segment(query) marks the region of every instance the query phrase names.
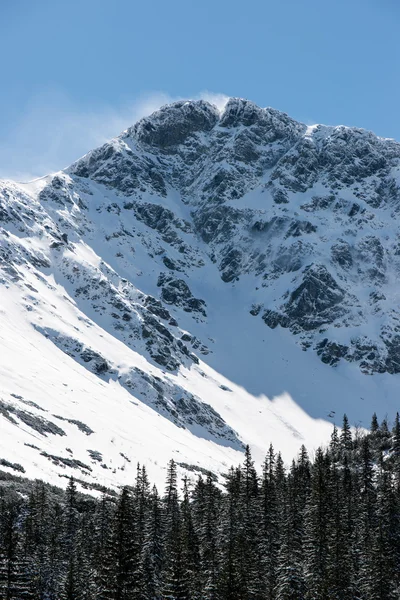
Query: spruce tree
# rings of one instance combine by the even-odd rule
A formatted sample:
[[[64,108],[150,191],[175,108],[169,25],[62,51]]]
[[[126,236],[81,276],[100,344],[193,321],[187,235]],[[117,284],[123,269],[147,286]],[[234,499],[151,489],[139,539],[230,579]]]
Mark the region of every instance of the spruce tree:
[[[46,580],[46,590],[49,600],[58,600],[62,594],[65,572],[65,562],[64,558],[65,554],[64,533],[64,515],[65,505],[61,505],[58,501],[54,501],[51,505],[48,517],[48,537],[47,558],[48,568]]]
[[[311,475],[311,491],[306,510],[305,547],[305,564],[306,598],[310,600],[324,600],[328,597],[328,562],[329,544],[327,516],[330,510],[329,485],[328,481],[330,466],[328,457],[323,452],[320,447],[316,453]]]
[[[199,541],[197,533],[194,526],[191,501],[190,503],[188,481],[186,476],[183,481],[183,497],[181,505],[181,522],[182,556],[182,568],[185,588],[187,592],[186,597],[190,600],[197,600],[202,598],[200,583],[200,573],[199,568],[200,562]]]
[[[63,548],[66,559],[66,573],[62,593],[62,600],[79,600],[80,591],[79,578],[79,571],[80,567],[78,557],[78,545],[79,517],[77,506],[77,489],[74,479],[71,477],[66,490],[66,500],[64,516],[64,525]]]
[[[371,544],[370,548],[371,562],[370,561],[372,571],[368,591],[369,597],[373,600],[390,599],[395,598],[396,582],[391,575],[395,572],[396,548],[395,550],[396,513],[395,498],[393,493],[391,476],[385,468],[382,454],[379,461],[379,472],[377,477],[376,494],[376,512],[375,516],[376,520],[375,525],[371,533]],[[367,591],[364,586],[365,593]]]
[[[145,466],[141,467],[138,463],[136,480],[133,492],[133,505],[135,526],[133,546],[133,555],[132,559],[135,566],[132,582],[132,596],[133,600],[140,600],[143,588],[145,585],[143,565],[143,553],[146,529],[146,525],[150,506],[149,500],[150,492],[150,488]]]
[[[217,600],[218,596],[217,588],[219,571],[218,534],[219,519],[221,508],[221,494],[219,490],[215,485],[211,473],[208,473],[205,482],[200,476],[193,492],[193,516],[196,529],[198,533],[200,557],[200,586],[204,600]]]
[[[370,441],[368,437],[364,437],[361,441],[360,456],[360,474],[358,482],[360,498],[359,503],[358,523],[359,535],[359,547],[358,551],[360,556],[359,575],[358,587],[361,593],[367,598],[372,587],[373,573],[373,559],[371,551],[374,534],[374,529],[376,525],[376,518],[375,514],[376,506],[376,492],[374,484],[374,471],[373,458],[370,445]]]
[[[225,494],[223,499],[221,515],[219,527],[219,558],[221,565],[219,576],[218,589],[218,596],[226,600],[234,600],[240,597],[241,588],[240,573],[239,526],[239,502],[241,482],[241,469],[237,469],[231,468],[225,478]]]
[[[349,508],[345,490],[349,483],[345,478],[347,475],[344,470],[333,463],[330,468],[328,479],[328,512],[325,518],[327,522],[328,549],[327,568],[327,586],[329,595],[332,599],[343,600],[353,600],[354,596],[353,593],[351,571],[351,556],[350,549],[352,530],[348,512]]]
[[[277,579],[277,557],[279,546],[278,501],[276,486],[275,467],[276,457],[271,444],[264,463],[261,485],[259,506],[261,522],[260,529],[260,541],[261,563],[262,583],[261,587],[264,597],[268,600],[273,600],[275,596],[275,591]]]
[[[336,461],[339,459],[340,453],[340,441],[337,428],[336,425],[334,425],[329,446],[329,450],[331,457],[332,461]]]
[[[379,429],[379,435],[380,443],[379,450],[384,452],[390,450],[392,443],[391,435],[389,429],[387,419],[385,418],[382,422]]]
[[[23,544],[25,557],[28,562],[27,568],[29,575],[33,595],[37,598],[43,597],[46,593],[50,568],[48,556],[49,538],[49,516],[51,511],[51,507],[46,489],[44,483],[40,481],[35,481],[32,490],[29,495],[28,504],[25,510],[26,516],[24,523],[23,531],[24,539]]]
[[[370,428],[370,432],[372,436],[373,435],[377,433],[379,429],[379,424],[376,413],[374,413],[372,417]]]
[[[163,575],[163,597],[167,600],[186,600],[188,595],[186,575],[183,566],[182,548],[181,525],[181,516],[178,498],[177,477],[177,471],[175,462],[171,460],[168,466],[167,475],[166,490],[164,498],[164,552]]]
[[[343,419],[342,427],[340,437],[340,444],[342,453],[349,453],[352,448],[352,438],[351,429],[349,423],[348,418],[346,414],[344,414]]]
[[[157,600],[161,599],[162,581],[163,549],[163,528],[162,523],[163,519],[161,503],[156,487],[154,486],[149,499],[149,509],[145,526],[145,533],[141,561],[143,576],[143,586],[141,590],[141,600]]]
[[[260,543],[259,534],[261,521],[259,517],[259,496],[258,478],[250,450],[248,445],[245,450],[245,456],[244,463],[241,470],[240,485],[238,499],[238,521],[237,541],[238,563],[237,562],[239,593],[241,598],[250,600],[259,596],[259,592],[261,585],[261,566]]]
[[[303,516],[301,510],[299,510],[298,485],[303,486],[298,480],[297,465],[293,462],[290,474],[287,479],[286,491],[280,513],[281,526],[280,531],[280,540],[277,558],[277,574],[275,595],[280,600],[303,600],[305,597],[305,583],[303,573],[303,549],[302,545],[304,532],[303,527]]]
[[[21,561],[21,538],[18,525],[21,515],[22,503],[17,495],[10,495],[10,497],[1,499],[0,510],[0,573],[0,597],[6,600],[19,600],[19,595],[26,590],[20,587],[26,588],[26,582]]]
[[[113,533],[115,544],[115,600],[131,600],[133,592],[133,582],[135,567],[134,558],[135,554],[134,541],[135,530],[133,503],[131,492],[128,487],[124,486],[118,499],[114,520]]]
[[[109,496],[104,492],[102,496],[95,515],[95,543],[94,554],[95,580],[97,600],[113,600],[116,592],[116,548],[115,537],[113,527],[115,507]]]

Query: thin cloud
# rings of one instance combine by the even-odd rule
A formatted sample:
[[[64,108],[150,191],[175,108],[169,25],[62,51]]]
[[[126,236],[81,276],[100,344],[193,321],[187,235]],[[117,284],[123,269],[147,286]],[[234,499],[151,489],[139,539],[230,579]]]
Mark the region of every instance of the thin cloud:
[[[203,91],[196,97],[199,99],[203,99],[217,106],[218,110],[221,112],[223,111],[230,97],[224,94],[220,93],[215,93],[207,91]]]
[[[162,106],[173,101],[185,99],[181,97],[174,97],[162,92],[158,92],[142,95],[129,105],[116,108],[108,106],[99,107],[92,111],[83,110],[72,102],[66,95],[58,91],[48,91],[37,96],[30,103],[25,113],[9,132],[6,138],[0,141],[0,177],[22,181],[27,181],[59,170],[67,166],[87,152],[114,137],[141,118],[150,114]],[[192,99],[202,98],[216,105],[222,111],[228,99],[226,95],[204,91]]]

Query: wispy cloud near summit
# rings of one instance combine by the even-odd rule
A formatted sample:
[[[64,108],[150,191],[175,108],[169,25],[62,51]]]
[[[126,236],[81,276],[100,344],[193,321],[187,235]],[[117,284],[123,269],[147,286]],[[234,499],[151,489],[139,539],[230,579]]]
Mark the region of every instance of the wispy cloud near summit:
[[[163,105],[184,98],[171,96],[162,92],[155,92],[144,94],[131,102],[119,107],[105,106],[98,106],[91,110],[79,108],[71,99],[61,92],[52,90],[37,96],[29,105],[18,121],[10,127],[6,136],[0,140],[0,177],[24,181],[62,169],[87,152],[115,136],[141,118],[150,114]],[[214,104],[222,111],[228,99],[226,95],[204,91],[192,99],[202,98]]]

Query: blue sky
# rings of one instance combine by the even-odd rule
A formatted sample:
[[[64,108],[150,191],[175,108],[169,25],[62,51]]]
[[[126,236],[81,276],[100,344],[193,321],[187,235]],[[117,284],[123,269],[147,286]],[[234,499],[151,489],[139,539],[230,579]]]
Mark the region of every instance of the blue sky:
[[[400,139],[400,3],[396,0],[274,0],[201,0],[145,0],[0,0],[0,176],[22,178],[41,175],[61,168],[104,140],[117,134],[137,118],[169,100],[182,97],[196,97],[205,92],[245,97],[263,106],[272,106],[308,123],[344,124],[366,127],[383,136]]]

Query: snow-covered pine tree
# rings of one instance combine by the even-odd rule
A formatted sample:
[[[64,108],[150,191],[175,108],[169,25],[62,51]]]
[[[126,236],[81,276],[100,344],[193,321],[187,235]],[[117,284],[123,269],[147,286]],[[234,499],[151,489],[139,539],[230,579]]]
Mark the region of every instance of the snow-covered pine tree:
[[[143,577],[143,585],[141,591],[141,600],[161,600],[162,581],[163,549],[163,518],[161,502],[156,487],[154,486],[150,495],[149,502],[149,509],[145,526],[145,533],[141,561]]]
[[[135,554],[134,541],[134,536],[135,532],[134,525],[134,513],[132,495],[128,487],[125,486],[122,490],[118,499],[117,506],[115,513],[113,526],[115,545],[115,600],[131,600],[132,596],[133,582],[133,576],[135,568],[134,558]]]
[[[31,582],[31,588],[35,597],[41,598],[45,595],[47,588],[50,569],[48,553],[49,543],[49,516],[51,513],[51,504],[49,501],[47,490],[43,482],[39,481],[35,481],[32,489],[29,495],[28,504],[25,510],[25,515],[23,531],[24,541],[23,539],[24,554],[28,562],[29,577]]]
[[[277,577],[277,558],[279,546],[278,502],[276,486],[275,468],[276,456],[271,444],[269,450],[264,462],[259,498],[259,509],[261,522],[260,529],[260,546],[262,579],[261,584],[261,590],[263,595],[266,600],[273,600],[275,596],[275,592]]]
[[[328,547],[327,568],[327,585],[329,592],[329,596],[334,600],[353,600],[354,597],[351,582],[351,558],[350,554],[351,532],[349,529],[349,521],[347,513],[348,508],[344,491],[344,472],[339,464],[331,460],[331,467],[329,471],[328,482],[328,512],[326,516],[327,524]]]
[[[200,475],[192,494],[193,512],[193,518],[199,541],[200,563],[200,587],[202,591],[202,598],[205,600],[218,600],[218,594],[219,565],[218,542],[218,535],[219,517],[221,509],[221,493],[215,484],[211,473],[208,473],[205,481]]]
[[[33,599],[33,591],[32,580],[30,576],[30,561],[24,551],[23,536],[21,535],[22,503],[21,499],[16,494],[13,494],[0,500],[0,597],[5,600],[28,600]]]
[[[360,556],[359,567],[359,575],[358,588],[363,596],[369,600],[373,581],[373,559],[371,550],[374,537],[374,530],[376,526],[376,490],[374,484],[374,469],[373,458],[369,437],[364,437],[361,441],[360,454],[359,458],[360,464],[360,471],[357,483],[359,487],[358,524],[358,529],[359,533],[358,538],[358,551]]]
[[[217,593],[220,598],[226,600],[233,600],[240,597],[240,582],[239,523],[240,514],[239,509],[239,504],[241,472],[240,468],[231,468],[225,478],[225,493],[223,499],[218,531],[219,560],[221,567],[219,574],[218,589]]]
[[[382,451],[381,451],[376,479],[376,502],[375,521],[373,529],[370,552],[371,556],[371,578],[368,592],[370,600],[395,599],[398,587],[399,577],[391,575],[396,572],[396,565],[399,566],[398,558],[396,551],[396,539],[399,533],[398,528],[399,516],[397,511],[396,500],[393,483],[393,477],[386,467]]]
[[[200,562],[199,541],[197,531],[195,530],[192,509],[192,505],[190,500],[189,485],[187,477],[183,478],[183,495],[181,505],[181,533],[182,555],[182,568],[186,584],[187,596],[188,600],[200,600],[202,596],[200,584]]]
[[[352,448],[352,435],[350,426],[348,418],[346,414],[344,414],[343,419],[341,432],[340,437],[340,441],[341,453],[349,453]]]
[[[95,515],[95,529],[94,552],[93,562],[95,569],[96,600],[112,600],[115,598],[116,586],[116,546],[113,525],[115,517],[115,506],[108,494],[104,492],[98,505]]]
[[[298,489],[302,482],[295,480],[298,479],[297,467],[294,461],[293,461],[290,473],[287,479],[285,494],[281,508],[280,513],[281,526],[277,565],[276,597],[280,600],[303,600],[305,596],[305,585],[302,566],[303,551],[302,544],[304,534],[302,513],[299,509],[299,504]]]
[[[328,528],[328,521],[327,516],[330,512],[330,504],[328,480],[330,467],[330,460],[323,452],[320,447],[316,452],[315,460],[311,472],[311,490],[306,510],[305,549],[305,561],[306,599],[311,600],[324,600],[329,597],[328,592],[328,555],[329,551]]]
[[[142,561],[146,528],[150,506],[149,500],[150,492],[150,488],[146,468],[138,463],[137,468],[137,472],[133,495],[134,526],[133,557],[134,571],[132,577],[132,600],[140,600],[145,583],[145,578]]]
[[[164,499],[164,553],[163,576],[163,584],[162,597],[166,600],[187,600],[188,595],[186,575],[183,566],[182,547],[181,524],[181,517],[178,497],[177,476],[177,469],[175,461],[171,460],[168,465],[167,474],[166,489]]]
[[[79,547],[78,537],[80,522],[79,513],[77,507],[77,489],[74,479],[71,477],[66,490],[64,517],[63,526],[63,550],[66,561],[65,579],[62,586],[61,595],[62,600],[79,600],[80,592],[80,567],[78,555],[78,545]]]
[[[238,503],[238,533],[237,544],[238,560],[237,564],[240,599],[249,600],[260,598],[261,582],[262,578],[261,567],[260,542],[260,527],[261,521],[259,511],[259,492],[258,477],[251,454],[249,446],[246,445],[244,462],[241,469]]]

